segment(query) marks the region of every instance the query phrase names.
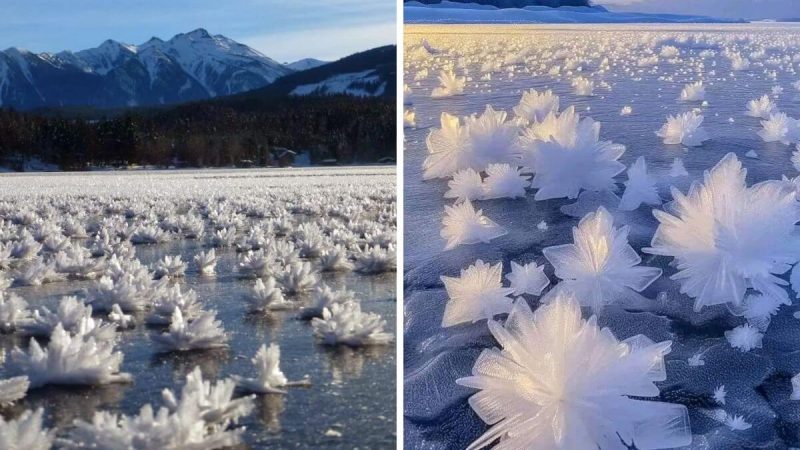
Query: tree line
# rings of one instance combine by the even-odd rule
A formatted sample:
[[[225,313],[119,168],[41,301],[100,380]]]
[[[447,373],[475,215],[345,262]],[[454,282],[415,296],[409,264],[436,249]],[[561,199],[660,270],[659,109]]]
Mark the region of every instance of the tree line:
[[[286,148],[297,152],[310,151],[312,163],[335,158],[339,163],[371,162],[396,155],[395,99],[379,98],[357,98],[349,96],[324,97],[246,98],[235,100],[198,102],[160,110],[129,110],[103,118],[92,118],[98,113],[66,114],[62,112],[21,112],[0,108],[0,165],[16,165],[35,158],[43,162],[57,165],[64,170],[84,170],[90,167],[144,165],[165,166],[216,167],[240,165],[246,162],[262,166],[276,164],[277,149]]]

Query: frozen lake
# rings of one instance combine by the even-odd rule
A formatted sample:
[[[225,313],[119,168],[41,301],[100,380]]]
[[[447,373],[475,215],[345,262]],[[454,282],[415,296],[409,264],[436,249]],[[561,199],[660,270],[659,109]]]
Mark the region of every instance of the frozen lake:
[[[669,279],[676,271],[668,258],[642,254],[641,249],[649,246],[658,223],[647,205],[632,211],[619,211],[613,195],[584,195],[577,200],[561,199],[534,201],[534,188],[523,198],[474,201],[474,206],[508,232],[486,244],[462,245],[448,251],[440,234],[446,204],[447,179],[423,180],[423,162],[428,155],[427,136],[440,127],[440,115],[445,112],[457,117],[480,116],[488,104],[514,121],[514,109],[527,89],[550,90],[560,98],[561,111],[572,105],[579,114],[601,123],[600,138],[627,147],[619,161],[627,167],[643,155],[663,201],[670,200],[670,185],[683,191],[729,152],[735,153],[747,170],[747,184],[799,175],[790,160],[795,146],[761,140],[762,119],[746,116],[748,102],[767,94],[780,111],[795,119],[800,113],[800,57],[800,24],[670,25],[640,25],[410,25],[405,27],[405,58],[406,110],[414,112],[415,125],[405,129],[404,205],[405,365],[405,438],[407,448],[464,448],[488,429],[466,402],[475,391],[455,384],[456,379],[468,375],[480,351],[496,345],[484,322],[445,329],[440,326],[447,295],[439,276],[455,277],[478,259],[492,263],[503,262],[503,274],[510,272],[510,262],[543,264],[552,286],[557,280],[541,249],[572,242],[571,230],[581,217],[603,205],[613,214],[616,226],[629,225],[629,243],[642,257],[643,265],[662,267],[665,274],[640,294],[652,302],[646,307],[610,307],[599,319],[621,340],[642,332],[654,341],[673,340],[672,352],[666,356],[667,380],[658,383],[663,401],[687,405],[694,439],[690,448],[707,449],[800,447],[800,402],[787,400],[791,390],[790,378],[800,372],[800,322],[792,316],[798,306],[782,306],[763,335],[763,347],[744,353],[730,347],[723,333],[747,321],[718,304],[694,314],[690,297],[680,293],[678,283]],[[666,145],[656,133],[671,115],[693,111],[704,116],[703,126],[711,137],[700,146]],[[449,70],[466,81],[462,94],[435,98],[430,95],[440,86],[439,73]],[[702,80],[706,101],[678,101],[685,86]],[[714,416],[722,408],[728,416],[740,415],[753,427],[735,431]],[[666,175],[675,157],[681,157],[690,176],[675,179]],[[572,81],[581,76],[595,83],[592,95],[577,95]],[[713,390],[722,384],[727,390],[727,402],[720,406],[712,397]],[[703,353],[705,366],[688,366],[689,357]],[[744,69],[732,67],[735,53],[750,63]],[[621,195],[627,177],[623,171],[615,179]],[[632,109],[629,115],[620,114],[624,106]],[[534,308],[539,300],[525,296]],[[543,220],[548,226],[546,230],[536,228]]]
[[[327,224],[363,222],[371,234],[373,225],[389,232],[395,228],[393,220],[395,168],[375,166],[334,168],[170,171],[30,174],[0,175],[0,205],[7,216],[9,204],[41,216],[41,205],[54,205],[63,217],[45,215],[56,222],[71,215],[86,223],[99,212],[93,208],[114,204],[137,212],[107,213],[131,223],[170,214],[201,217],[206,235],[190,239],[176,233],[168,242],[134,246],[136,258],[146,267],[153,267],[166,255],[180,255],[187,264],[186,275],[168,282],[194,291],[204,310],[215,310],[228,337],[228,348],[167,353],[159,353],[152,338],[166,328],[143,323],[147,312],[133,313],[136,325],[132,330],[118,330],[116,349],[125,355],[120,371],[133,375],[133,382],[98,386],[48,386],[30,390],[25,398],[0,410],[4,418],[12,419],[26,409],[45,408],[45,426],[57,428],[59,438],[69,432],[75,419],[91,421],[94,413],[101,410],[135,416],[146,402],[161,407],[163,389],[181,390],[187,375],[198,365],[205,379],[220,380],[233,375],[255,376],[251,359],[262,344],[280,345],[280,368],[290,381],[308,376],[312,385],[287,389],[287,395],[269,394],[257,395],[253,412],[241,419],[243,448],[311,448],[372,449],[395,448],[395,384],[396,364],[394,345],[324,346],[315,337],[309,322],[297,319],[299,308],[313,303],[314,290],[286,297],[298,306],[288,310],[251,312],[246,301],[255,280],[243,278],[237,266],[244,252],[234,246],[216,248],[216,276],[201,276],[192,263],[193,256],[212,247],[209,243],[221,220],[237,222],[237,240],[280,215],[294,224]],[[395,333],[397,302],[394,271],[372,274],[344,271],[320,273],[317,285],[352,292],[364,312],[379,314],[386,322],[385,332]],[[56,304],[64,294],[85,299],[95,280],[63,280],[30,287],[15,283],[5,291],[25,299],[31,308]],[[29,340],[18,332],[0,336],[0,346],[10,352],[15,345],[26,349]],[[347,253],[353,258],[365,244],[364,236],[355,237]],[[231,216],[211,218],[207,210],[217,204]],[[333,208],[350,208],[351,217],[334,216]],[[73,240],[73,244],[89,247],[91,239]],[[69,203],[88,209],[67,213]],[[6,368],[0,368],[0,379],[8,375]],[[266,239],[291,240],[267,234]],[[4,272],[13,279],[16,268]],[[315,258],[300,258],[315,265]],[[17,269],[28,263],[16,262]],[[1,240],[14,240],[8,234]]]

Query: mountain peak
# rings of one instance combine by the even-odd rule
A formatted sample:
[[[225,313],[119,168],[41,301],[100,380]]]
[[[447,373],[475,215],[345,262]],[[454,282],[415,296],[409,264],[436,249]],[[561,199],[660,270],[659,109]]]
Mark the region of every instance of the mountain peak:
[[[206,29],[202,28],[198,28],[185,34],[185,36],[186,36],[193,39],[207,39],[212,38],[210,34]]]

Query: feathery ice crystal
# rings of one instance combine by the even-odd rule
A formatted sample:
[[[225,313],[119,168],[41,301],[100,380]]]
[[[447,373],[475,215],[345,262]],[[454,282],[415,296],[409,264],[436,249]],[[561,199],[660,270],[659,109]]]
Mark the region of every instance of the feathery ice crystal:
[[[285,393],[286,391],[278,389],[287,385],[288,381],[286,377],[280,368],[280,351],[279,346],[273,343],[268,347],[263,343],[251,361],[255,367],[257,377],[253,378],[233,377],[237,385],[247,391],[257,393]]]
[[[661,201],[655,184],[656,182],[652,176],[648,174],[646,162],[644,157],[640,156],[627,170],[628,179],[625,183],[626,188],[621,198],[618,208],[623,211],[632,211],[638,208],[641,204],[652,205],[660,205]]]
[[[52,446],[55,435],[55,430],[50,430],[43,428],[43,416],[44,410],[40,408],[35,411],[26,410],[16,419],[7,421],[0,417],[0,448],[12,450],[49,450]]]
[[[354,301],[347,301],[343,303],[336,303],[323,310],[322,318],[313,318],[311,324],[315,335],[323,345],[345,345],[350,346],[381,345],[390,343],[393,338],[392,334],[384,331],[387,322],[375,313],[362,312],[360,304]]]
[[[161,345],[164,351],[182,351],[199,350],[226,347],[227,336],[221,326],[221,322],[215,319],[216,312],[202,312],[193,320],[189,322],[184,318],[180,308],[176,307],[172,314],[172,319],[168,331],[159,335],[154,335],[154,340]]]
[[[681,283],[681,292],[695,299],[695,309],[699,310],[704,306],[729,303],[737,307],[742,306],[746,291],[750,288],[787,304],[789,300],[784,288],[787,282],[776,276],[787,272],[800,258],[800,240],[794,232],[795,225],[800,219],[800,208],[792,183],[780,181],[767,181],[748,187],[746,183],[746,171],[734,153],[729,153],[711,170],[705,172],[703,183],[694,182],[686,196],[674,187],[672,191],[674,202],[669,205],[669,212],[655,210],[654,214],[660,223],[649,248],[643,251],[654,254],[674,257],[679,272],[671,277]]]
[[[557,198],[576,198],[582,189],[592,191],[614,190],[614,177],[625,170],[625,166],[616,160],[625,152],[625,146],[606,141],[601,141],[599,136],[601,124],[589,118],[582,119],[572,106],[559,114],[551,113],[541,122],[535,122],[525,130],[520,140],[522,165],[534,171],[532,187],[538,190],[535,196],[536,201]]]
[[[757,132],[764,142],[780,142],[785,145],[789,145],[794,142],[800,141],[800,121],[790,117],[783,113],[770,114],[769,119],[761,121],[762,129]]]
[[[452,206],[445,206],[445,216],[442,221],[443,227],[441,231],[441,235],[447,242],[444,250],[448,250],[462,244],[473,244],[481,242],[486,243],[505,234],[506,230],[485,216],[481,210],[476,211],[469,200]]]
[[[198,268],[200,274],[205,276],[214,275],[215,271],[215,266],[217,262],[216,254],[213,248],[206,252],[201,252],[194,257],[194,260]]]
[[[292,302],[286,301],[279,287],[277,287],[274,277],[268,277],[265,284],[261,278],[257,279],[248,297],[250,304],[250,309],[254,311],[264,311],[284,309],[288,309],[294,306]]]
[[[518,105],[513,108],[514,115],[519,118],[524,119],[529,122],[541,122],[550,112],[558,112],[560,103],[559,97],[550,90],[540,93],[533,88],[528,91],[523,91],[522,97]]]
[[[578,303],[572,297],[559,295],[552,303],[542,306],[533,314],[524,300],[516,301],[504,326],[490,320],[489,327],[501,348],[485,349],[475,363],[470,376],[457,380],[457,384],[480,390],[469,399],[470,407],[492,428],[470,445],[470,449],[484,448],[499,438],[501,448],[559,449],[580,450],[639,448],[652,449],[680,447],[692,443],[686,406],[639,399],[659,396],[659,388],[653,383],[667,379],[663,357],[670,352],[671,341],[656,343],[641,334],[619,342],[608,328],[598,328],[595,316],[584,322]]]
[[[483,171],[490,163],[513,163],[516,159],[516,143],[518,136],[518,126],[512,121],[508,121],[506,112],[494,110],[491,106],[487,105],[483,115],[465,117],[463,126],[458,117],[442,112],[441,119],[441,128],[432,130],[426,140],[429,153],[423,164],[424,179],[445,178],[460,170],[471,168],[477,171]]]
[[[763,95],[760,99],[748,101],[746,115],[752,117],[767,119],[773,114],[778,112],[776,104],[772,101],[768,95]]]
[[[505,276],[510,283],[514,295],[521,295],[526,294],[538,296],[551,282],[544,273],[544,265],[538,267],[535,262],[524,265],[518,264],[512,260],[511,265],[512,271]]]
[[[47,348],[42,348],[36,340],[31,337],[28,352],[15,347],[7,364],[12,373],[23,374],[28,377],[32,388],[53,384],[92,385],[132,381],[130,374],[119,372],[123,357],[123,353],[114,351],[115,340],[98,340],[80,330],[74,335],[70,335],[59,323],[53,330]]]
[[[449,190],[444,195],[445,198],[454,198],[457,202],[477,200],[482,200],[485,194],[482,177],[478,172],[471,168],[467,168],[454,173],[452,179],[448,183]]]
[[[680,100],[686,102],[703,101],[705,98],[705,88],[702,81],[691,83],[686,85],[681,92],[680,96]]]
[[[462,94],[466,83],[466,78],[457,76],[455,74],[451,69],[446,71],[442,71],[439,76],[439,80],[441,85],[433,90],[431,96],[434,98],[440,98],[453,96]]]
[[[614,228],[612,215],[601,206],[597,211],[586,215],[573,230],[573,244],[560,245],[546,248],[542,251],[545,257],[555,268],[555,275],[563,281],[556,285],[547,297],[558,297],[558,293],[565,291],[570,292],[584,305],[591,307],[595,313],[599,313],[605,305],[623,299],[632,290],[638,292],[642,291],[660,276],[662,272],[659,268],[639,266],[641,258],[629,244],[627,239],[629,227]]]
[[[482,260],[478,260],[466,269],[462,269],[459,278],[442,276],[441,280],[444,284],[449,298],[446,305],[442,322],[442,327],[448,327],[468,322],[476,322],[483,319],[490,319],[499,314],[507,313],[511,309],[512,299],[508,297],[514,292],[515,288],[503,288],[501,279],[502,271],[502,262],[495,265],[486,264]]]
[[[487,176],[483,183],[484,189],[484,199],[513,198],[521,198],[526,196],[526,188],[530,187],[530,177],[521,174],[521,169],[504,163],[505,164],[491,164],[487,167],[486,172]]]
[[[690,147],[700,146],[705,141],[709,139],[707,132],[701,126],[704,120],[704,116],[693,112],[688,112],[675,116],[669,116],[666,123],[662,127],[656,134],[663,139],[664,144],[673,145],[681,144]]]

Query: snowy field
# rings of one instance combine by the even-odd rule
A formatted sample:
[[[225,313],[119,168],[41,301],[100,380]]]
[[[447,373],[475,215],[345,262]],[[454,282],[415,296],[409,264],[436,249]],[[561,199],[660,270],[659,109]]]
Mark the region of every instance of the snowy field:
[[[206,449],[217,448],[392,448],[395,441],[395,284],[396,200],[394,167],[362,167],[334,168],[19,174],[0,175],[0,347],[4,356],[0,376],[0,448]]]
[[[730,25],[410,25],[405,27],[405,330],[405,439],[407,448],[477,448],[500,440],[507,448],[622,449],[626,448],[773,449],[800,448],[800,380],[800,369],[800,308],[794,305],[800,288],[799,204],[796,197],[800,154],[800,26],[789,24],[734,24]]]

